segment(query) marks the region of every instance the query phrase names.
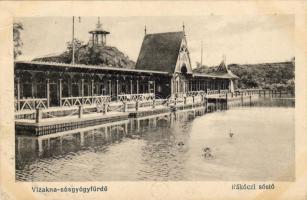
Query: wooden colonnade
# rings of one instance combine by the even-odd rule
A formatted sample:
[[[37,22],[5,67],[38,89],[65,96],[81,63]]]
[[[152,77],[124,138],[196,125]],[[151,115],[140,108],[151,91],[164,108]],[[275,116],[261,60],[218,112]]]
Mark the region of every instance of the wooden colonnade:
[[[22,110],[20,101],[33,100],[39,100],[43,107],[58,106],[62,106],[65,99],[69,98],[78,97],[82,98],[84,97],[107,96],[112,97],[112,100],[117,100],[117,96],[121,94],[132,94],[155,93],[156,87],[156,82],[161,82],[162,77],[151,75],[153,76],[137,75],[139,74],[131,75],[126,75],[110,73],[106,74],[99,73],[93,73],[63,72],[48,72],[24,70],[19,70],[15,75],[15,96],[17,103],[17,110]]]

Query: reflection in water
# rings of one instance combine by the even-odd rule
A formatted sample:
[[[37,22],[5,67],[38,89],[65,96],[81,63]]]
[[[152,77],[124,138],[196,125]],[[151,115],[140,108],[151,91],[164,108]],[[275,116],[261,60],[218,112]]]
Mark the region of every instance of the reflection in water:
[[[230,180],[293,180],[294,174],[294,109],[281,107],[275,108],[247,107],[204,115],[204,109],[190,110],[116,122],[82,129],[37,137],[23,136],[16,136],[16,179],[22,181],[91,181],[114,180]],[[209,146],[213,159],[204,159],[202,152],[204,146]],[[234,133],[233,139],[228,136],[230,128]]]

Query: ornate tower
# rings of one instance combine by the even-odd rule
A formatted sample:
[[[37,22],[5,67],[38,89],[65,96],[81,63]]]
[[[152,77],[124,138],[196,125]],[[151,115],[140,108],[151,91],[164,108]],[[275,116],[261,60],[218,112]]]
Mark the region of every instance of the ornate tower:
[[[102,45],[102,46],[106,45],[106,35],[111,33],[102,29],[102,24],[100,23],[100,19],[98,16],[98,23],[96,25],[96,29],[89,31],[90,34],[92,34],[92,44],[93,46],[97,46]]]

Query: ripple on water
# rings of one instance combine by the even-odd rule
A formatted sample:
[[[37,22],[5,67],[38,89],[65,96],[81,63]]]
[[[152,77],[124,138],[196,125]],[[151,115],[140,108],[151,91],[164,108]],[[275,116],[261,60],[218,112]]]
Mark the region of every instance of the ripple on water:
[[[198,180],[202,181],[213,180],[217,181],[222,180],[238,181],[243,180],[294,180],[294,108],[247,108],[207,114],[190,120],[191,116],[183,112],[170,124],[164,120],[157,122],[157,127],[152,128],[152,122],[147,119],[140,126],[148,126],[130,132],[140,137],[134,138],[120,134],[112,138],[97,130],[87,134],[82,145],[76,132],[73,137],[65,137],[65,143],[61,145],[59,139],[53,139],[49,150],[44,149],[42,153],[36,157],[28,150],[19,149],[18,155],[20,155],[16,161],[16,179],[20,181],[87,181],[148,180],[155,181]],[[202,150],[205,146],[211,148],[213,159],[203,159]],[[233,139],[228,136],[230,128],[234,133]],[[24,146],[30,149],[30,144]],[[36,147],[31,151],[35,153]],[[116,135],[116,130],[111,133]],[[185,145],[177,145],[181,142]],[[25,143],[32,141],[28,139]]]

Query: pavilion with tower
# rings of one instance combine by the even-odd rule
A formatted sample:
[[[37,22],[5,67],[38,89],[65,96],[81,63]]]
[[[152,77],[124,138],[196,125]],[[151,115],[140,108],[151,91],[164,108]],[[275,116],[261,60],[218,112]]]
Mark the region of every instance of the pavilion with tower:
[[[96,28],[88,32],[92,35],[91,40],[91,42],[90,40],[92,46],[105,46],[107,42],[107,40],[106,39],[108,34],[110,34],[111,33],[107,31],[102,28],[102,25],[100,21],[100,18],[98,18],[98,21],[96,25]]]
[[[193,94],[206,93],[213,90],[218,91],[234,91],[234,82],[238,77],[232,74],[223,60],[218,72],[211,74],[207,74],[203,73],[199,74],[192,71],[190,56],[184,25],[183,30],[176,32],[157,33],[149,34],[145,26],[145,35],[141,46],[139,55],[134,69],[121,68],[117,67],[76,64],[69,64],[49,62],[27,61],[15,61],[14,66],[15,88],[15,107],[16,111],[27,110],[34,110],[38,108],[47,109],[51,107],[65,107],[85,105],[90,106],[98,105],[110,101],[131,101],[161,98],[163,99],[174,98],[182,98],[188,95]],[[94,46],[103,46],[107,44],[106,36],[111,33],[103,29],[99,18],[95,29],[90,31],[91,37],[90,43]]]

